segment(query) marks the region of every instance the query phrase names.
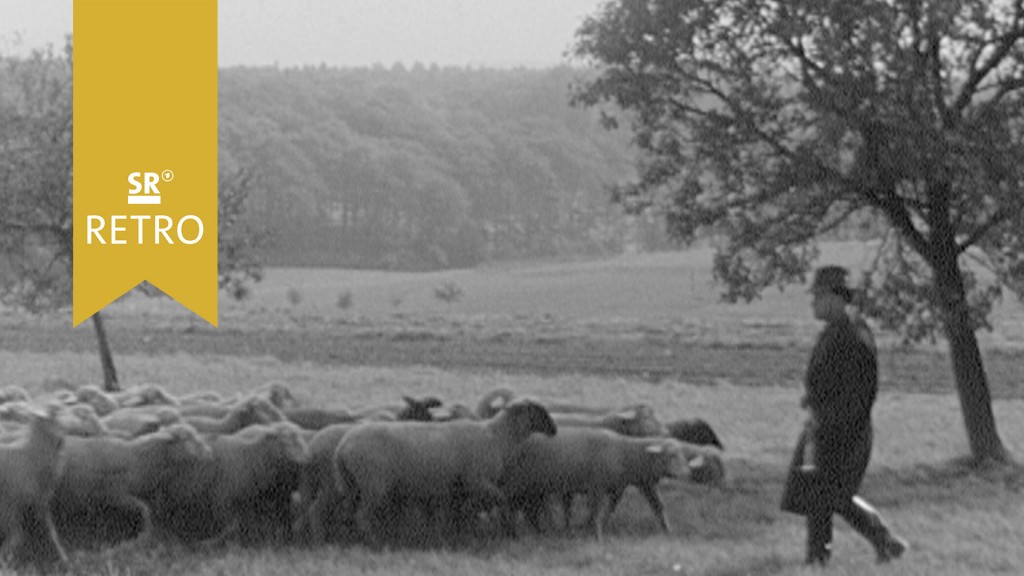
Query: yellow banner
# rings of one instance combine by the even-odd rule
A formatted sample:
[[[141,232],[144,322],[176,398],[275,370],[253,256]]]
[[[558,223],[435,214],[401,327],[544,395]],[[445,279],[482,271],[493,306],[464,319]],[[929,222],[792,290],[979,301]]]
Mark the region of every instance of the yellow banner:
[[[78,325],[145,279],[213,325],[217,325],[217,0],[74,0],[74,234],[73,325]]]

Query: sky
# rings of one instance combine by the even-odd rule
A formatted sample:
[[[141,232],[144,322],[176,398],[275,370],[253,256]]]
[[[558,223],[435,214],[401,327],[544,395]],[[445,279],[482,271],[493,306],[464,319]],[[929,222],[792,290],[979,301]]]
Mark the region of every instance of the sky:
[[[443,66],[546,67],[565,62],[564,54],[584,17],[595,13],[606,0],[219,0],[219,65],[301,65],[366,66],[379,63],[389,67],[398,61],[407,66],[418,62]],[[72,0],[0,0],[0,49],[4,54],[21,53],[47,45],[62,46],[64,35],[72,31]]]

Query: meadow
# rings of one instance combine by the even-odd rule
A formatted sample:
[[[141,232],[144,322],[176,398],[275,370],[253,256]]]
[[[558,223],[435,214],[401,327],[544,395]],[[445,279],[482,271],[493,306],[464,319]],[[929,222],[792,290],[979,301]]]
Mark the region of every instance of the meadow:
[[[207,389],[234,393],[273,379],[288,382],[303,402],[355,407],[394,400],[401,394],[432,394],[473,405],[484,392],[502,385],[523,394],[605,405],[647,402],[665,419],[699,416],[712,423],[726,447],[727,483],[720,488],[668,481],[661,486],[673,531],[663,536],[643,501],[631,491],[612,519],[607,540],[601,545],[586,532],[524,536],[513,542],[484,534],[450,548],[371,551],[361,546],[250,549],[234,546],[198,551],[171,544],[118,547],[101,552],[73,552],[75,574],[568,574],[667,574],[712,575],[819,573],[801,566],[804,532],[801,519],[777,510],[783,475],[802,417],[798,402],[803,364],[818,326],[811,317],[803,288],[771,291],[754,304],[730,306],[717,301],[706,250],[578,262],[532,263],[500,268],[417,274],[323,270],[271,270],[245,302],[222,302],[220,328],[211,329],[168,300],[128,296],[105,311],[123,384],[157,382],[178,393]],[[882,335],[882,391],[875,410],[876,444],[863,493],[912,544],[907,557],[894,565],[876,566],[869,546],[838,520],[831,574],[1024,574],[1024,479],[1019,468],[975,471],[960,463],[968,448],[942,342],[907,351],[894,337]],[[40,318],[4,310],[0,316],[0,385],[20,385],[39,393],[68,382],[96,381],[99,372],[91,326],[71,328],[64,312]],[[1003,302],[982,342],[996,398],[994,409],[1003,440],[1019,461],[1024,451],[1024,311],[1018,302]],[[832,245],[825,249],[826,260],[856,266],[860,257],[850,246]],[[447,304],[433,293],[445,284],[459,287],[463,296]],[[356,356],[332,348],[345,346],[361,351]],[[479,353],[491,355],[488,362],[470,361]]]

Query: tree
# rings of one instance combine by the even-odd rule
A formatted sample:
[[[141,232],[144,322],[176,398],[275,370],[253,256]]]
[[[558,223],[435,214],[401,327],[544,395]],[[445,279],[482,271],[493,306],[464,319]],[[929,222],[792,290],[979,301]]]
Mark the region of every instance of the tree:
[[[0,182],[0,278],[0,301],[35,312],[60,308],[70,304],[73,257],[73,194],[72,43],[69,37],[62,52],[36,51],[28,58],[0,58]],[[260,279],[260,268],[253,258],[253,250],[261,235],[243,223],[240,217],[255,179],[252,171],[244,167],[223,168],[220,175],[219,232],[219,266],[220,286],[236,297],[244,296],[246,282]],[[105,390],[119,389],[116,369],[101,313],[97,312],[92,318],[99,348]],[[159,292],[145,283],[139,288],[148,294]]]
[[[977,462],[1009,460],[993,418],[989,388],[976,337],[994,302],[1007,289],[1024,298],[1024,10],[1021,0],[848,0],[844,1],[694,0],[616,0],[582,23],[572,54],[598,66],[598,75],[575,86],[572,102],[586,106],[616,104],[621,112],[604,112],[609,127],[626,117],[642,156],[636,181],[618,188],[614,196],[632,211],[662,210],[670,233],[684,241],[704,233],[724,238],[714,257],[714,274],[724,283],[726,300],[753,299],[767,286],[803,282],[817,254],[816,239],[856,215],[875,214],[891,231],[863,280],[867,310],[887,327],[901,327],[909,340],[943,332],[947,340],[972,456]]]

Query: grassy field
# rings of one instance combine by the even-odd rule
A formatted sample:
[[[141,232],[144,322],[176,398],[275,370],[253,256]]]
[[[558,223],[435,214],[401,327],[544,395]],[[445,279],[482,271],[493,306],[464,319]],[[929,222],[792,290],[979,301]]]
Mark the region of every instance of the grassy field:
[[[473,405],[482,393],[500,385],[524,394],[606,405],[647,402],[665,419],[699,415],[713,424],[726,446],[727,485],[719,489],[672,482],[662,486],[674,532],[663,536],[642,500],[631,492],[612,520],[609,539],[600,545],[585,533],[525,537],[515,542],[482,537],[452,549],[403,549],[377,553],[361,547],[187,550],[176,546],[123,546],[100,553],[74,552],[75,573],[85,574],[567,574],[685,574],[689,575],[814,574],[801,566],[803,531],[800,519],[777,511],[783,471],[801,420],[799,378],[816,330],[803,289],[772,292],[753,305],[727,306],[717,301],[708,270],[709,253],[695,251],[576,263],[554,263],[423,275],[319,270],[272,270],[246,303],[223,303],[220,330],[208,329],[171,301],[127,297],[106,310],[123,383],[158,382],[179,393],[208,389],[231,393],[271,380],[287,381],[304,402],[355,407],[394,400],[401,394],[432,394]],[[877,444],[863,493],[913,545],[904,562],[876,568],[869,546],[838,521],[833,574],[1024,574],[1024,480],[1019,470],[971,472],[956,463],[968,451],[957,399],[949,390],[949,365],[941,347],[913,352],[902,350],[890,340],[882,358],[883,388],[875,412]],[[69,382],[95,381],[98,372],[90,326],[70,330],[66,313],[40,318],[0,310],[0,385],[18,384],[39,393]],[[998,310],[995,332],[984,336],[984,353],[998,398],[994,408],[1001,435],[1018,460],[1024,453],[1024,312],[1017,302],[1006,302]],[[496,370],[497,363],[454,362],[482,354],[503,354],[537,370]],[[663,355],[674,369],[653,378],[642,369],[614,370],[636,359],[651,363]],[[859,256],[848,246],[828,246],[825,259],[856,265]],[[432,293],[447,282],[461,287],[464,296],[449,306]],[[365,345],[355,356],[331,347]],[[344,293],[352,294],[349,307],[337,305]]]

